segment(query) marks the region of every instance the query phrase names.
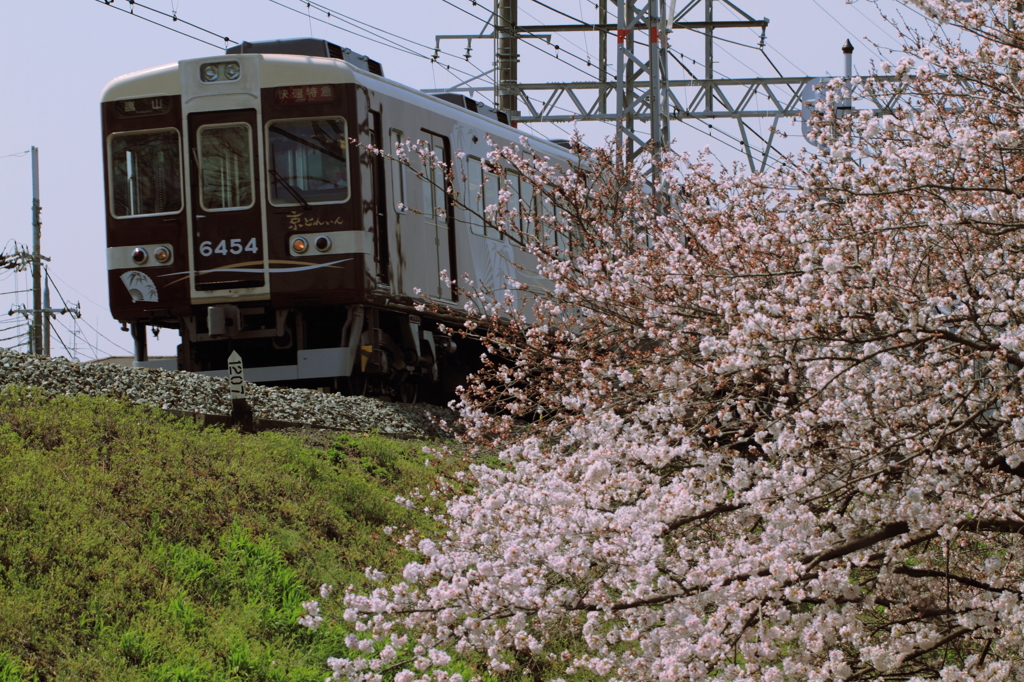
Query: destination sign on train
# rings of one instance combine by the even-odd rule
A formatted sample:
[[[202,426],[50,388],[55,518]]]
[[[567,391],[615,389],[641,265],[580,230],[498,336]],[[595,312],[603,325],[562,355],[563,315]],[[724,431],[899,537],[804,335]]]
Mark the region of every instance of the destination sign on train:
[[[333,101],[335,97],[334,89],[332,85],[326,84],[324,85],[298,86],[280,87],[275,89],[275,100],[277,104],[301,104]]]
[[[170,98],[166,97],[148,97],[148,98],[124,100],[115,102],[115,115],[120,118],[138,116],[143,116],[164,114],[170,112]]]

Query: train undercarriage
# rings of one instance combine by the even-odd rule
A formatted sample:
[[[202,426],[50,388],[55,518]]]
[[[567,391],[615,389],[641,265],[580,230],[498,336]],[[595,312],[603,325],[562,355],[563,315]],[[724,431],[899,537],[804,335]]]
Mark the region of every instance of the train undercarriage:
[[[176,359],[150,359],[147,352],[146,325],[132,324],[136,366],[194,372],[212,376],[228,376],[227,361],[233,351],[243,358],[245,380],[265,384],[313,388],[350,395],[375,396],[402,402],[426,402],[442,404],[455,397],[456,389],[479,362],[480,344],[472,339],[453,338],[440,321],[419,314],[361,305],[275,310],[264,305],[242,303],[195,306],[195,314],[178,319],[176,326],[162,320],[160,326],[174,326],[182,336]]]

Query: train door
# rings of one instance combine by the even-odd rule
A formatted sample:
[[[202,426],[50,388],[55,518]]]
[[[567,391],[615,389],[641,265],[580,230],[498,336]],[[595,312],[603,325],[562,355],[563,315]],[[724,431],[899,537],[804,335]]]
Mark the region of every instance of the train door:
[[[374,218],[373,222],[375,241],[375,259],[377,267],[377,282],[382,285],[389,285],[391,280],[390,271],[390,254],[389,233],[384,158],[378,154],[368,154],[372,176],[373,193],[372,198]],[[371,144],[378,149],[386,149],[382,136],[381,113],[377,111],[370,111],[369,119]]]
[[[424,169],[423,202],[425,217],[425,226],[428,232],[428,253],[423,254],[426,260],[428,279],[423,292],[433,297],[456,300],[454,284],[451,290],[441,282],[439,273],[443,271],[450,277],[456,277],[454,258],[455,249],[451,197],[445,190],[449,180],[441,168],[432,167]],[[451,162],[450,145],[446,137],[423,131],[425,135],[423,142],[438,161],[442,162],[445,168],[450,168]]]
[[[259,128],[256,109],[193,113],[188,116],[190,161],[192,165],[191,182],[191,259],[194,273],[193,294],[204,298],[203,292],[225,292],[236,289],[233,296],[243,296],[267,285],[267,279],[259,167]]]

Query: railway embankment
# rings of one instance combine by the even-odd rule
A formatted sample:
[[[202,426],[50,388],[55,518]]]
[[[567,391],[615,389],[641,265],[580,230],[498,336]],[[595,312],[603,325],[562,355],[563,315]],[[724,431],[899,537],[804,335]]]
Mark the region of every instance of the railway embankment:
[[[322,613],[331,625],[312,631],[299,625],[303,602],[316,597],[322,584],[370,590],[364,567],[395,577],[413,556],[399,538],[437,535],[446,498],[466,489],[458,474],[470,464],[466,455],[455,449],[433,450],[431,442],[325,431],[247,435],[232,429],[212,428],[107,396],[121,396],[139,404],[207,410],[224,409],[220,384],[189,375],[80,365],[1,352],[2,383],[38,387],[36,391],[14,385],[0,388],[0,682],[33,682],[74,679],[116,682],[260,680],[274,682],[325,679],[327,657],[347,652],[344,638],[352,632],[341,616],[341,599],[325,600]],[[317,409],[351,425],[383,426],[402,433],[426,428],[409,406],[373,405],[363,399],[321,403],[313,392],[253,391],[260,409],[294,418]]]
[[[76,395],[105,396],[180,414],[227,415],[232,411],[227,379],[181,372],[126,367],[105,363],[76,363],[63,358],[49,358],[0,349],[0,385],[22,385],[36,387],[51,395]],[[445,436],[445,426],[453,423],[455,415],[451,410],[433,405],[390,403],[372,398],[322,393],[314,390],[274,387],[246,384],[246,398],[257,419],[285,422],[357,432],[373,432],[392,437],[407,438],[436,438]]]

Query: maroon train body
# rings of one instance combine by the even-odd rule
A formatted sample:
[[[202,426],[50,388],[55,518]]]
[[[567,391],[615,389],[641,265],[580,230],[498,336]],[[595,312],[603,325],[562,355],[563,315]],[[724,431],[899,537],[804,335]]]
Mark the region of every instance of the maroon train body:
[[[426,387],[432,395],[448,394],[478,359],[480,348],[441,332],[440,324],[463,311],[458,291],[444,284],[439,273],[466,275],[484,286],[499,287],[510,276],[539,288],[529,257],[483,220],[483,208],[496,185],[480,162],[489,149],[488,142],[515,143],[520,134],[503,122],[502,115],[460,95],[432,96],[385,79],[377,63],[323,41],[307,39],[242,45],[223,56],[189,60],[128,75],[111,82],[103,94],[102,110],[107,206],[107,257],[111,313],[131,328],[136,346],[136,365],[225,375],[232,350],[242,355],[247,380],[396,394],[407,399]],[[387,149],[409,140],[430,148],[440,160],[456,165],[454,192],[447,194],[437,170],[392,161],[367,151],[370,145]],[[148,359],[146,339],[148,327],[178,330],[182,340],[174,361]],[[541,140],[530,140],[536,150],[565,160],[566,149]],[[533,201],[533,189],[511,177],[521,201]],[[435,314],[416,310],[424,301]]]

